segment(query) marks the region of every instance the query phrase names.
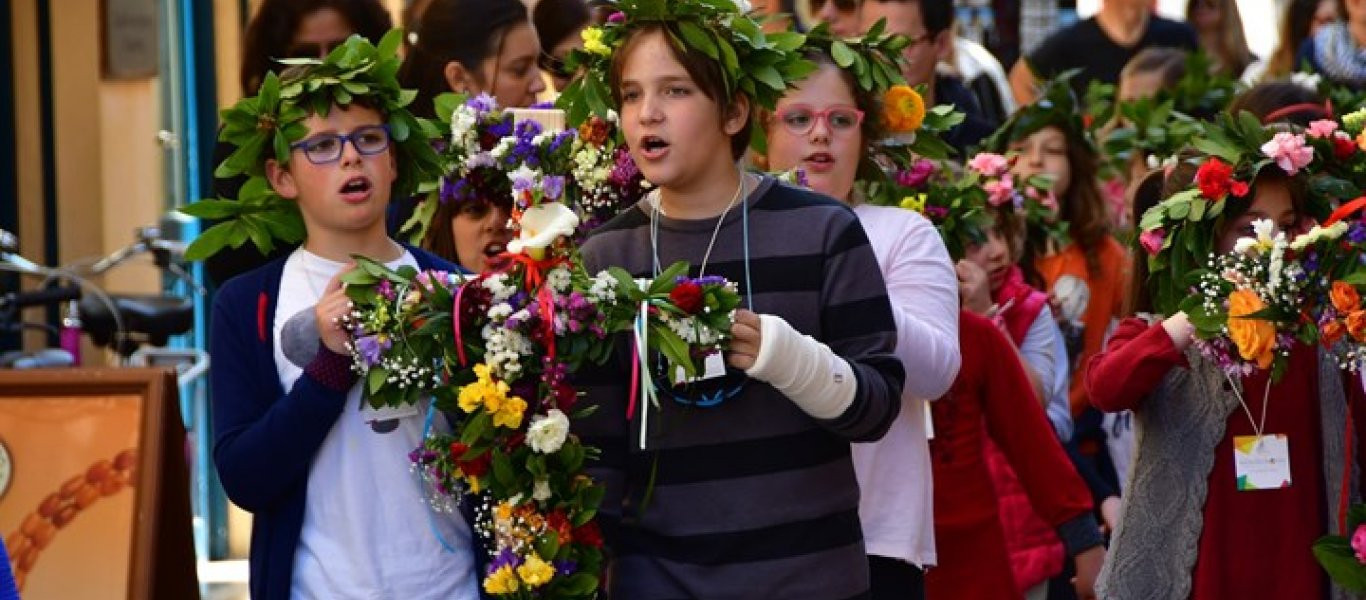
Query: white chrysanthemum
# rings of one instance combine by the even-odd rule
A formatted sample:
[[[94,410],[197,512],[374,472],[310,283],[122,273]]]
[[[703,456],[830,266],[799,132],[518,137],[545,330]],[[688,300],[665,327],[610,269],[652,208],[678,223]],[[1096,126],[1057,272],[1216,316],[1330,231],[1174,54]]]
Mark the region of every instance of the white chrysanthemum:
[[[551,408],[546,415],[534,417],[528,429],[526,436],[526,442],[534,451],[544,454],[550,454],[558,451],[563,445],[567,437],[569,429],[569,419],[561,410]]]

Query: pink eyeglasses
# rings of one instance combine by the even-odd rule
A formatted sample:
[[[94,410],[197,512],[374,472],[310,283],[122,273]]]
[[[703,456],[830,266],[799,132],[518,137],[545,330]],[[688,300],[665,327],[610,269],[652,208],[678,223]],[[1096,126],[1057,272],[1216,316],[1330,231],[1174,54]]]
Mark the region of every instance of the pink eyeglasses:
[[[822,110],[816,110],[812,106],[803,104],[794,104],[786,107],[777,114],[777,118],[782,124],[786,130],[795,135],[806,135],[811,132],[818,120],[824,120],[828,128],[834,133],[840,134],[852,132],[860,126],[864,117],[864,113],[853,106],[843,105],[835,105]]]

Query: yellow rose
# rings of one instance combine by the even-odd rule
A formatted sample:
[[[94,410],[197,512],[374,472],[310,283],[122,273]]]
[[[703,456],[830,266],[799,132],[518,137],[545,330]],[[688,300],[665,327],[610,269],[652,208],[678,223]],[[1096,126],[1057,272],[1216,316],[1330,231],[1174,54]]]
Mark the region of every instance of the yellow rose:
[[[526,584],[529,588],[534,588],[539,587],[549,582],[553,577],[555,572],[553,568],[536,554],[532,554],[517,570],[517,574]]]
[[[1230,336],[1243,360],[1255,360],[1259,368],[1266,369],[1271,365],[1273,358],[1273,348],[1276,336],[1275,325],[1271,322],[1261,318],[1243,318],[1266,308],[1265,304],[1252,290],[1240,289],[1230,295],[1228,328]]]
[[[1360,308],[1360,297],[1354,286],[1342,281],[1334,281],[1330,291],[1330,299],[1335,309],[1341,314],[1348,314],[1357,310]]]

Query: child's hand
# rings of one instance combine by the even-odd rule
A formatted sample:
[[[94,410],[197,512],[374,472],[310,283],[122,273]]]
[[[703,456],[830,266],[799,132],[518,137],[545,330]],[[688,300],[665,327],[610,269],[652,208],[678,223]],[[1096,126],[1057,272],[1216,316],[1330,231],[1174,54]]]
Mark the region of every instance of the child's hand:
[[[346,344],[350,341],[350,333],[342,325],[340,321],[351,309],[352,305],[344,290],[341,277],[355,267],[354,263],[348,263],[342,270],[332,277],[315,307],[315,317],[321,341],[332,352],[344,355],[349,354]]]
[[[1162,321],[1162,326],[1172,340],[1173,344],[1178,351],[1183,351],[1192,343],[1194,328],[1186,314],[1182,310]]]
[[[758,315],[751,311],[744,309],[737,309],[731,331],[732,339],[730,344],[728,362],[732,367],[743,370],[747,370],[754,366],[760,351],[761,343],[761,322]]]
[[[983,315],[990,311],[992,304],[989,279],[985,270],[975,263],[964,259],[958,261],[955,267],[958,279],[960,300],[963,308],[979,315]]]
[[[1075,557],[1076,576],[1072,580],[1077,596],[1081,600],[1096,600],[1095,584],[1106,557],[1106,552],[1103,546],[1095,546],[1079,553]]]

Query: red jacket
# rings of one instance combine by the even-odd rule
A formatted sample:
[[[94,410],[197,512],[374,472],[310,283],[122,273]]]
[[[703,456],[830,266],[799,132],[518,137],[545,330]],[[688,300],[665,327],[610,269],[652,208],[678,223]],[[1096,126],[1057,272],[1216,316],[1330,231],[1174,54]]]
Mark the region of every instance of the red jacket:
[[[963,364],[948,396],[932,404],[936,435],[931,447],[935,494],[935,526],[939,566],[926,573],[927,598],[997,599],[1022,597],[1013,575],[1000,518],[996,492],[983,454],[988,437],[1000,447],[1021,480],[1033,510],[1052,526],[1066,532],[1070,549],[1079,550],[1099,542],[1088,490],[1067,459],[1018,359],[1010,341],[991,322],[965,311],[960,313],[959,337]]]

